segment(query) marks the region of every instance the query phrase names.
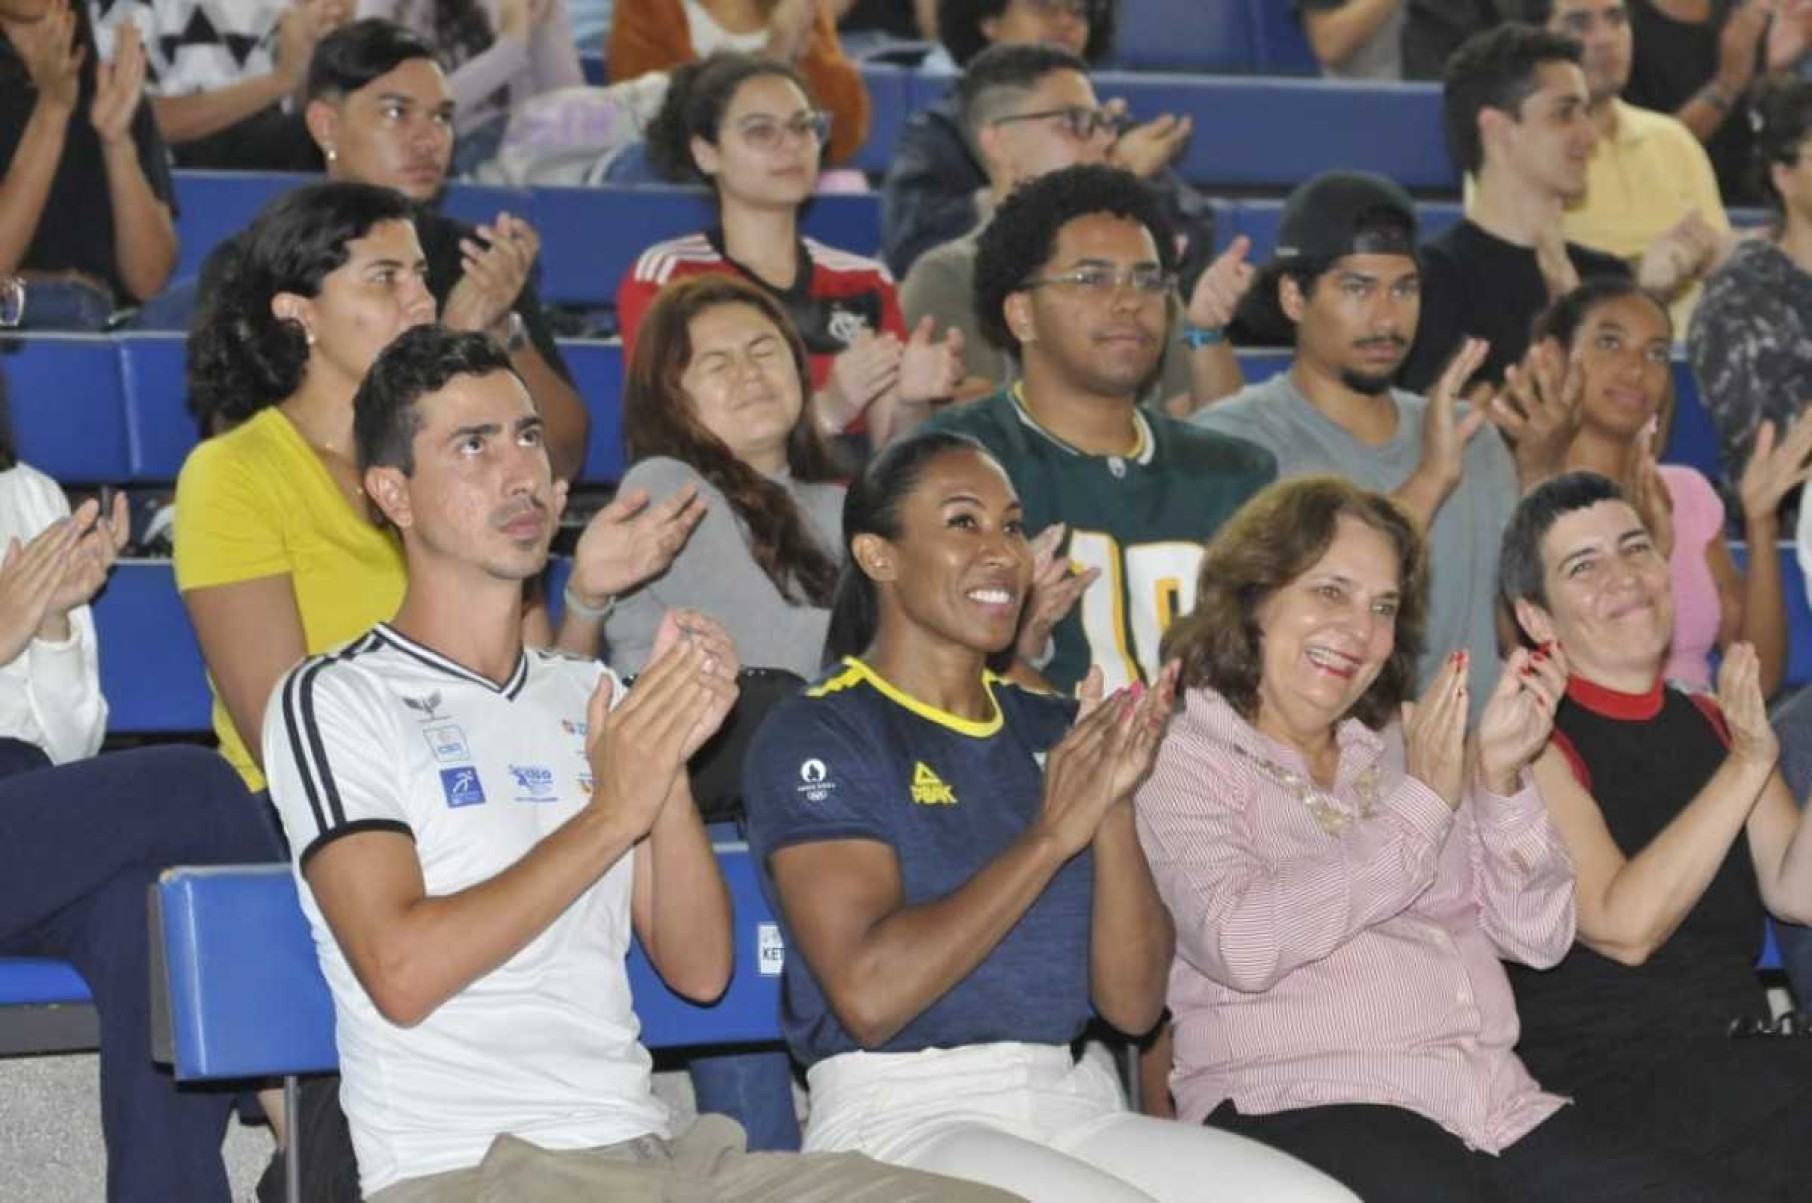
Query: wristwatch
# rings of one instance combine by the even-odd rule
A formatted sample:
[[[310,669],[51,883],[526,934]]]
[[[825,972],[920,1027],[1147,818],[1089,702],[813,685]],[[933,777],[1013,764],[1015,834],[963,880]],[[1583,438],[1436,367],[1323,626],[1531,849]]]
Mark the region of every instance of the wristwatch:
[[[520,351],[529,341],[525,322],[520,313],[516,311],[510,311],[505,322],[505,333],[499,340],[506,352],[513,355]]]

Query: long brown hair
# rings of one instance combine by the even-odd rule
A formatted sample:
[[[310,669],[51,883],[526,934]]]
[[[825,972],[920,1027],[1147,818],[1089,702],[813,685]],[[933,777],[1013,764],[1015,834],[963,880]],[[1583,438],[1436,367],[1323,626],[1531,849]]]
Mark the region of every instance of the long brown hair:
[[[629,462],[662,455],[687,463],[723,494],[747,532],[750,551],[758,566],[790,603],[829,607],[838,575],[835,562],[809,528],[789,491],[738,459],[729,447],[698,420],[681,382],[693,354],[689,326],[695,316],[720,305],[739,304],[755,308],[775,327],[789,347],[804,403],[785,445],[792,479],[803,483],[827,482],[839,476],[837,464],[809,415],[812,388],[808,357],[801,338],[781,307],[765,292],[734,276],[714,274],[677,281],[663,288],[645,316],[628,365],[623,402],[623,427]]]
[[[1412,518],[1392,499],[1332,477],[1310,477],[1277,482],[1255,496],[1223,526],[1209,544],[1200,565],[1195,609],[1172,625],[1163,639],[1163,659],[1181,658],[1181,687],[1207,686],[1219,692],[1248,722],[1256,717],[1263,658],[1257,613],[1266,600],[1310,569],[1331,546],[1342,513],[1386,535],[1399,557],[1400,595],[1393,651],[1368,690],[1349,712],[1366,726],[1378,730],[1397,718],[1401,702],[1410,696],[1423,643],[1428,601],[1426,545]]]

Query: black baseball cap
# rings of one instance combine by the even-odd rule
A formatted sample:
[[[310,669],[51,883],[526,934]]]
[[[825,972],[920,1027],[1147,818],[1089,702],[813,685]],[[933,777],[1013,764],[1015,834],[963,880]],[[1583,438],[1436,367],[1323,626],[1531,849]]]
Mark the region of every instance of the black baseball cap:
[[[1367,172],[1339,170],[1320,174],[1294,190],[1283,205],[1273,263],[1283,264],[1334,259],[1353,254],[1415,254],[1418,228],[1413,200],[1399,185],[1380,175]]]

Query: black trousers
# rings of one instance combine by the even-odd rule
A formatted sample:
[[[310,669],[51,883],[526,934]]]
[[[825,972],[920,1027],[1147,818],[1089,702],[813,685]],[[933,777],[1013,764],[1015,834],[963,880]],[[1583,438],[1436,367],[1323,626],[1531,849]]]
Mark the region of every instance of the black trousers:
[[[1499,1155],[1475,1151],[1434,1122],[1406,1109],[1382,1105],[1327,1105],[1263,1115],[1241,1115],[1229,1101],[1207,1117],[1207,1124],[1259,1141],[1317,1167],[1358,1193],[1368,1203],[1537,1203],[1544,1200],[1572,1203],[1642,1200],[1646,1203],[1747,1203],[1770,1198],[1716,1164],[1592,1124],[1578,1107],[1567,1106]]]

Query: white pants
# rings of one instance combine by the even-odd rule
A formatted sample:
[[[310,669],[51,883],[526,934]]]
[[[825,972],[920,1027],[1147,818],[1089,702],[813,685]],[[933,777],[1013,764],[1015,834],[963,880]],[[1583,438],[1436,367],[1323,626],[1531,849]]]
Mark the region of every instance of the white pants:
[[[1033,1203],[1204,1203],[1215,1200],[1286,1200],[1290,1203],[1353,1202],[1356,1196],[1317,1170],[1269,1148],[1226,1132],[1129,1113],[1114,1075],[1090,1057],[1074,1063],[1066,1047],[1004,1043],[904,1054],[845,1053],[815,1065],[808,1073],[811,1107],[804,1150],[861,1152],[882,1161],[985,1183],[1023,1195]]]

